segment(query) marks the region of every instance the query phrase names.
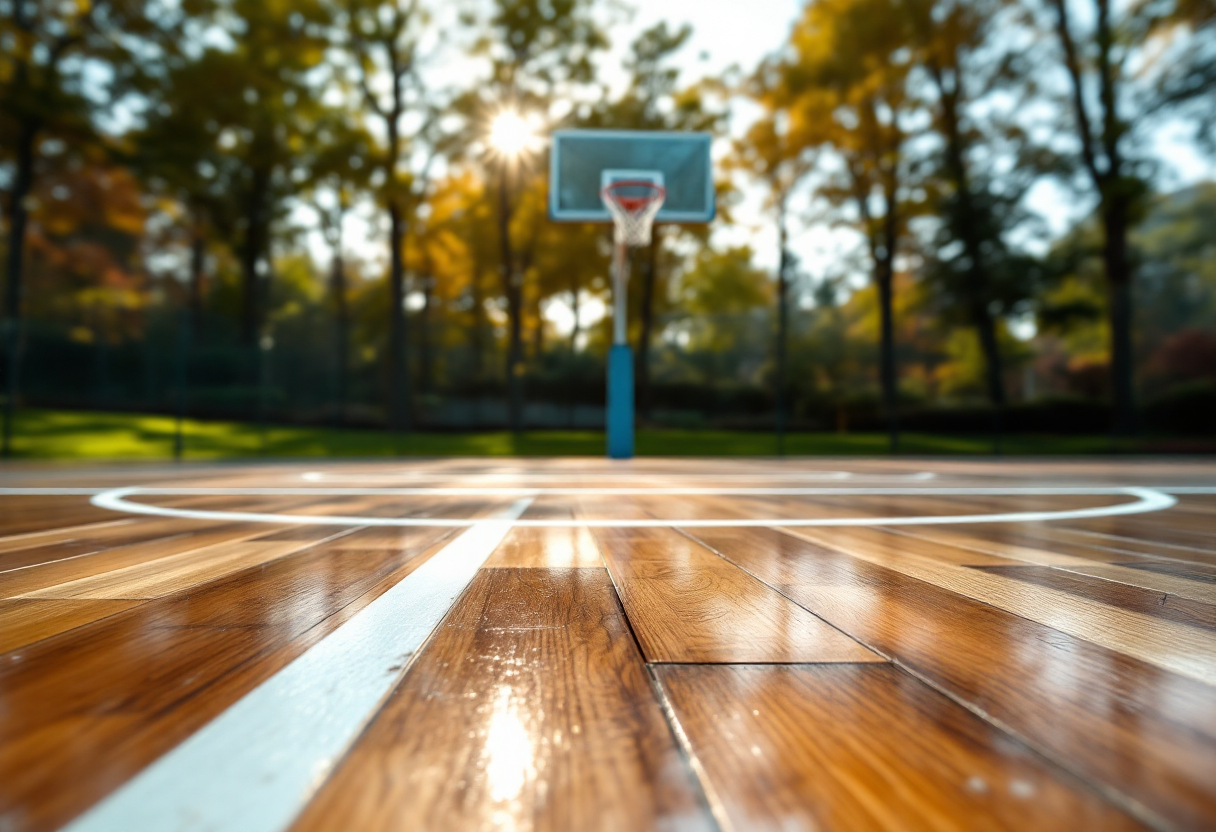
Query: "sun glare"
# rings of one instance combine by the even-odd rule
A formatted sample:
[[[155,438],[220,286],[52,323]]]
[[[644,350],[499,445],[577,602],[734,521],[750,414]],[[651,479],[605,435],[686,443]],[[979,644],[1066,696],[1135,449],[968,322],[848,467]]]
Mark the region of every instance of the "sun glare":
[[[532,124],[515,110],[504,110],[496,115],[490,124],[489,141],[495,151],[505,157],[515,158],[533,149],[540,140]]]

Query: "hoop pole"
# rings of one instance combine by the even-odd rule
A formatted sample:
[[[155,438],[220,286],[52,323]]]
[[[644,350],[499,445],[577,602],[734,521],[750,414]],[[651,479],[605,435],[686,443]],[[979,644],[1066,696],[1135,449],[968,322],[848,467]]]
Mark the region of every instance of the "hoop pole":
[[[623,241],[617,241],[614,245],[613,272],[613,345],[620,345],[627,344],[627,288],[629,273],[628,247]]]

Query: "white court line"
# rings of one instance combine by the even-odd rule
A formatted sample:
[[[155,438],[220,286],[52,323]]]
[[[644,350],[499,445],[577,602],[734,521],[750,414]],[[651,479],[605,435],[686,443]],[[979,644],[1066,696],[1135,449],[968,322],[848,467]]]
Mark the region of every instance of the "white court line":
[[[929,472],[907,474],[857,473],[844,471],[792,472],[779,471],[748,473],[672,473],[637,471],[606,471],[597,473],[536,473],[532,472],[506,473],[501,472],[463,473],[406,472],[395,474],[373,472],[358,474],[308,472],[301,475],[302,479],[313,482],[328,481],[349,481],[419,479],[457,480],[467,478],[486,480],[562,481],[627,479],[632,480],[649,477],[680,480],[709,480],[713,481],[739,479],[792,480],[825,480],[868,479],[924,481],[936,478],[937,474]]]
[[[160,832],[272,832],[286,828],[307,803],[406,670],[409,661],[531,501],[520,500],[500,518],[480,520],[367,607],[67,827],[69,832],[116,832],[120,830],[156,830]]]
[[[787,489],[483,489],[224,489],[214,490],[128,487],[106,491],[92,497],[91,502],[98,507],[136,514],[217,521],[335,525],[466,527],[481,521],[471,518],[324,516],[173,508],[129,501],[127,497],[145,495],[216,493],[236,496],[309,493],[315,494],[463,496],[532,497],[546,494],[647,495],[731,494],[763,492],[766,496],[854,495],[858,496],[935,495],[1051,496],[1058,495],[1095,496],[1127,495],[1138,498],[1135,502],[1070,510],[985,514],[885,517],[755,518],[721,519],[690,518],[604,519],[551,519],[513,520],[515,526],[553,528],[648,528],[677,526],[689,528],[790,526],[795,527],[830,526],[926,525],[1004,522],[1031,522],[1085,519],[1151,512],[1171,508],[1178,500],[1156,489],[1135,487],[955,488],[809,488]]]

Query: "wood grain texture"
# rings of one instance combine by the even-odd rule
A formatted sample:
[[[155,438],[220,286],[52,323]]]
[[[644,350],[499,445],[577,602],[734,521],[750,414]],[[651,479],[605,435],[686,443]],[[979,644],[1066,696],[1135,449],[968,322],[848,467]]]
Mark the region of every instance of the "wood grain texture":
[[[143,564],[148,564],[159,559],[227,542],[238,542],[260,537],[276,527],[257,524],[217,525],[205,530],[183,532],[161,536],[138,543],[110,546],[107,540],[95,551],[73,557],[29,566],[0,574],[0,597],[15,597],[27,593]]]
[[[113,521],[117,519],[113,512],[95,507],[86,500],[78,497],[50,496],[23,496],[5,495],[0,501],[0,535],[5,536],[21,535],[33,532],[52,530],[56,531],[66,527]]]
[[[290,541],[265,542],[254,540],[238,542],[225,542],[82,578],[24,594],[23,598],[96,599],[147,599],[171,594],[259,564],[273,560],[308,546],[308,542]]]
[[[964,832],[971,830],[1132,830],[1146,827],[1016,741],[907,674],[889,665],[819,665],[815,666],[661,666],[655,670],[705,780],[716,813],[734,829],[781,832],[796,829]]]
[[[340,549],[326,542],[263,566],[252,568],[172,596],[151,601],[21,649],[19,661],[0,661],[0,799],[0,827],[41,832],[56,829],[167,751],[416,568],[450,536],[450,530],[411,529],[408,544],[395,549]]]
[[[1176,673],[1216,685],[1216,634],[1127,610],[1119,609],[1047,587],[1030,588],[1001,576],[966,567],[941,563],[909,552],[902,537],[877,529],[792,529],[791,534],[847,553],[851,557],[866,561],[974,599]]]
[[[593,530],[647,661],[654,662],[725,662],[730,663],[883,661],[880,657],[773,590],[678,532],[665,529]]]
[[[1216,606],[1093,576],[1050,567],[1028,566],[976,567],[989,573],[1057,590],[1121,609],[1210,630],[1216,630]]]
[[[382,830],[522,829],[575,830],[712,829],[712,824],[668,728],[604,569],[482,569],[374,721],[292,829],[296,832],[337,829]]]
[[[22,600],[6,599],[0,601],[0,655],[5,653],[122,611],[138,604],[139,600]]]
[[[586,528],[519,528],[514,530],[486,562],[485,567],[492,568],[604,568],[604,561],[593,537]]]
[[[107,530],[139,524],[138,520],[126,518],[78,525],[61,525],[48,529],[22,534],[0,536],[0,553],[81,537],[100,534]]]
[[[1207,830],[1216,816],[1216,782],[1207,773],[1216,770],[1216,694],[1209,686],[1080,639],[993,606],[827,547],[774,530],[697,530],[698,537],[753,574],[775,586],[807,608],[977,710],[988,715],[1066,769],[1139,807],[1162,828]]]

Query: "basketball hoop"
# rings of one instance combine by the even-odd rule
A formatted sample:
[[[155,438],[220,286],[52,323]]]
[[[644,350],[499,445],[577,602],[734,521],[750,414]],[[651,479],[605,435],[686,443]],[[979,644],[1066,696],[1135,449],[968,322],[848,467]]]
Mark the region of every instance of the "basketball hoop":
[[[646,246],[650,243],[653,223],[666,198],[666,188],[654,182],[638,179],[613,181],[602,189],[601,194],[603,201],[613,216],[615,229],[615,239],[617,243],[632,247]]]

